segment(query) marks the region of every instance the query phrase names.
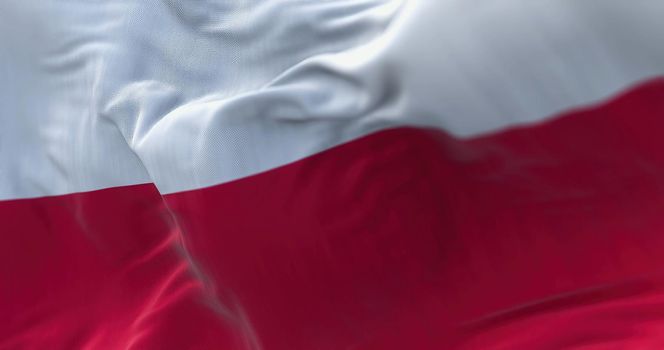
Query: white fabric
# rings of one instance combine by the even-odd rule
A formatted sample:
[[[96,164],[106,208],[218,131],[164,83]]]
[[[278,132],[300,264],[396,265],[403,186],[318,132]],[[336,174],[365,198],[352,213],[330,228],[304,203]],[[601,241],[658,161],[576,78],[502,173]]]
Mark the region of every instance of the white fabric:
[[[218,184],[277,167],[371,132],[399,125],[434,126],[464,138],[544,119],[573,107],[595,103],[637,82],[664,74],[664,0],[501,0],[315,0],[77,1],[11,0],[0,3],[0,199],[53,195],[153,181],[164,194]]]

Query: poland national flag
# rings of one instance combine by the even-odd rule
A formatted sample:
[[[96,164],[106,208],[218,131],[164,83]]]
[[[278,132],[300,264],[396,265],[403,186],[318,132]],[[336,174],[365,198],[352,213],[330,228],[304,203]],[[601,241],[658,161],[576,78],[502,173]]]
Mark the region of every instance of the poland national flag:
[[[664,349],[664,0],[1,0],[0,5],[0,349],[42,349],[415,350]]]

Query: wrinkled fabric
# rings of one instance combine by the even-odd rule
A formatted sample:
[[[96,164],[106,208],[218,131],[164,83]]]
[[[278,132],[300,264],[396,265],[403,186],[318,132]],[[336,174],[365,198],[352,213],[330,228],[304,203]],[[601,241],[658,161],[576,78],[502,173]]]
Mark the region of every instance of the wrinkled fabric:
[[[661,268],[664,146],[660,133],[664,108],[664,3],[658,0],[434,1],[420,0],[54,1],[29,0],[0,2],[0,349],[554,349],[577,348],[658,349],[664,346]]]

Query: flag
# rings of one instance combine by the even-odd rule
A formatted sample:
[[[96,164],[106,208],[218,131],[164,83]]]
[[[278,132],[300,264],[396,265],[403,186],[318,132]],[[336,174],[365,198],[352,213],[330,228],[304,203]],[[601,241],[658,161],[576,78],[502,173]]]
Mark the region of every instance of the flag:
[[[519,0],[141,1],[23,1],[0,2],[0,349],[236,349],[240,350],[441,349],[663,349],[664,345],[664,3],[658,0]]]

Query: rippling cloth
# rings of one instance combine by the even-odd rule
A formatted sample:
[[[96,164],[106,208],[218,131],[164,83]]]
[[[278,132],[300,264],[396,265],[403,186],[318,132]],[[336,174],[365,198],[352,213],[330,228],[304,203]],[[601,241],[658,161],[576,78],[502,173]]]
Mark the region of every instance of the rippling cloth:
[[[433,349],[664,349],[664,3],[660,0],[227,0],[159,1],[7,0],[0,2],[0,349],[227,349],[250,350]]]

